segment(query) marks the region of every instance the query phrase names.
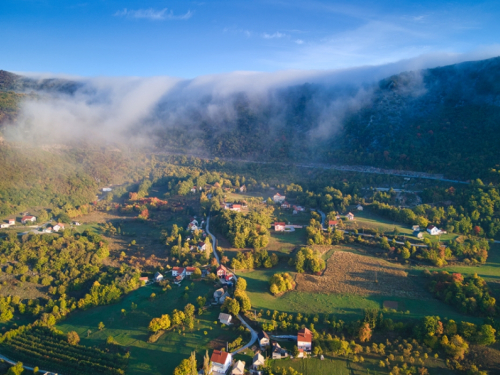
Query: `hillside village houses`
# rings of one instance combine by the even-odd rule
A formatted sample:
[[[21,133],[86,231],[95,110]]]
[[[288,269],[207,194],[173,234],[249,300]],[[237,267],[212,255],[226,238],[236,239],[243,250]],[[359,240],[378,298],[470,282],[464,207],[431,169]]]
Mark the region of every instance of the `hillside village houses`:
[[[293,206],[294,211],[300,212],[304,212],[305,210],[306,209],[302,206],[294,205]]]
[[[274,203],[280,203],[280,204],[284,202],[286,198],[286,196],[284,196],[278,193],[277,193],[273,196],[272,200],[273,198]]]
[[[1,223],[0,226],[1,229],[7,228],[11,226],[7,223]]]
[[[214,292],[213,297],[216,304],[223,304],[226,298],[230,296],[224,288],[220,288]]]
[[[264,331],[263,330],[258,333],[258,338],[259,346],[262,348],[266,348],[270,343],[269,335]]]
[[[156,272],[154,276],[154,278],[155,282],[159,282],[163,280],[163,278],[164,278],[162,274],[158,272]]]
[[[61,229],[64,230],[65,226],[65,225],[61,223],[57,223],[57,224],[53,226],[52,230],[55,232],[57,232]]]
[[[328,223],[329,228],[333,229],[336,228],[336,227],[338,223],[338,221],[336,220],[329,220]]]
[[[287,350],[283,349],[277,342],[273,342],[272,345],[272,359],[280,359],[288,357],[288,354]]]
[[[15,225],[15,219],[8,219],[8,224],[11,225]]]
[[[287,202],[285,201],[281,204],[281,208],[284,209],[288,209],[292,206]]]
[[[221,265],[217,268],[216,273],[218,278],[224,283],[230,282],[234,277],[234,274],[227,269],[224,265]]]
[[[265,365],[265,358],[259,353],[258,353],[253,357],[252,366],[252,370],[257,370],[261,367]]]
[[[211,358],[212,365],[211,372],[212,375],[225,375],[229,368],[232,362],[232,355],[227,352],[216,350],[213,351]]]
[[[353,215],[350,211],[346,216],[347,219],[351,221],[354,220],[354,213]]]
[[[186,269],[183,267],[173,267],[172,270],[172,275],[174,278],[174,282],[179,283],[185,278],[186,274]]]
[[[33,216],[27,215],[29,216],[23,216],[20,223],[25,224],[29,222],[35,222],[37,217]]]

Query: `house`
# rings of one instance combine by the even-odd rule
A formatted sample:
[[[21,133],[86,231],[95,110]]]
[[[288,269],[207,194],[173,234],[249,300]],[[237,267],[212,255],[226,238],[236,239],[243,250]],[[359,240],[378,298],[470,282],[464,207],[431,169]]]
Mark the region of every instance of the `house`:
[[[300,212],[304,212],[305,210],[305,208],[301,206],[294,205],[293,207],[294,211]]]
[[[209,272],[209,270],[205,269],[203,269],[202,272],[202,278],[204,278],[208,276]]]
[[[348,220],[352,221],[353,219],[354,221],[354,216],[350,211],[346,216]]]
[[[47,233],[52,233],[53,229],[52,227],[48,226],[42,230],[44,231],[42,232]]]
[[[102,191],[105,192],[111,192],[112,190],[112,188],[108,188],[110,187],[106,188],[102,188]]]
[[[443,232],[442,231],[433,225],[429,225],[427,228],[427,232],[431,235],[439,235]]]
[[[216,350],[213,351],[211,358],[212,366],[211,370],[213,375],[225,375],[231,364],[232,360],[232,355],[227,352]]]
[[[225,300],[229,295],[225,289],[224,288],[220,288],[214,292],[213,296],[216,302],[220,304],[223,304]]]
[[[416,237],[420,239],[424,238],[423,237],[423,233],[419,231],[415,231],[414,230],[413,235]]]
[[[286,197],[282,195],[281,195],[278,193],[276,193],[273,197],[273,201],[276,203],[283,203],[285,201]]]
[[[358,206],[357,204],[357,210],[359,211],[363,211],[363,206],[359,204]]]
[[[280,359],[285,358],[288,356],[288,352],[280,346],[277,342],[273,342],[272,345],[272,359]]]
[[[338,221],[334,220],[329,220],[328,224],[329,228],[336,228],[336,227],[338,223]]]
[[[140,277],[139,280],[141,283],[146,284],[149,280],[149,278],[147,277]]]
[[[53,230],[54,232],[58,232],[60,229],[64,230],[65,226],[65,225],[61,223],[57,223],[57,224],[53,226]]]
[[[301,352],[303,357],[303,352],[309,353],[311,352],[312,346],[312,334],[310,330],[306,328],[304,328],[298,331],[297,340],[297,345],[300,354]],[[301,357],[301,356],[299,353],[299,357]]]
[[[7,223],[1,223],[0,226],[1,229],[8,228],[10,225]]]
[[[234,365],[231,372],[231,375],[244,375],[245,373],[245,362],[238,360]]]
[[[34,222],[36,221],[36,217],[34,216],[23,216],[20,223],[25,224],[29,222]]]
[[[241,205],[239,204],[232,204],[229,209],[232,211],[235,211],[240,212],[241,210]]]
[[[253,358],[252,365],[252,369],[256,370],[260,367],[265,365],[265,360],[261,353],[257,353]]]
[[[201,252],[206,250],[206,244],[204,242],[200,241],[197,246],[198,247],[198,251],[200,251]]]
[[[247,191],[247,189],[245,185],[241,185],[243,186],[240,186],[239,190],[242,194],[243,193]]]
[[[293,215],[299,214],[298,213],[298,212],[295,208],[293,211]]]
[[[420,231],[420,226],[418,225],[414,225],[413,224],[412,229],[415,233],[415,231]]]
[[[287,225],[283,222],[275,222],[274,224],[274,228],[276,232],[281,232],[285,231],[285,225]]]
[[[281,204],[281,208],[284,209],[288,209],[292,206],[287,202],[285,201]]]
[[[221,323],[226,325],[230,325],[231,324],[232,316],[230,314],[220,313],[218,318],[220,322]]]
[[[268,334],[264,331],[260,331],[258,334],[258,338],[259,344],[261,348],[264,348],[270,345],[270,340]]]
[[[11,225],[15,225],[15,219],[8,219],[8,224]]]
[[[228,272],[226,267],[224,265],[221,265],[217,268],[216,273],[219,278],[225,278]]]
[[[76,221],[72,223],[74,224],[72,225],[78,226],[82,225],[78,222]]]
[[[196,267],[186,267],[186,276],[189,276],[193,274],[196,269]]]
[[[232,284],[232,282],[234,275],[231,273],[227,273],[226,276],[224,276],[221,280],[223,284]]]
[[[156,272],[154,276],[154,278],[155,282],[159,282],[163,280],[163,278],[164,278],[162,274],[158,272]]]
[[[187,229],[193,231],[200,229],[199,228],[198,224],[199,225],[197,220],[193,219],[188,225]]]
[[[197,192],[197,188],[198,187],[194,186],[190,189],[191,193],[196,193]]]
[[[172,270],[172,276],[176,279],[174,279],[176,283],[178,283],[180,282],[185,278],[186,274],[186,269],[182,267],[174,267]]]

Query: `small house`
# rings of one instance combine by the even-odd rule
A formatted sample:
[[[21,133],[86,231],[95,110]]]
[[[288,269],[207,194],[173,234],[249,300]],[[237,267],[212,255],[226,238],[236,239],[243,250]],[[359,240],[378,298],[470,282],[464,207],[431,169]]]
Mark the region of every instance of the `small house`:
[[[415,231],[420,231],[420,226],[418,225],[414,225],[413,224],[412,229],[415,233]]]
[[[8,224],[11,225],[15,225],[15,219],[8,219]]]
[[[422,239],[424,237],[422,232],[418,231],[414,231],[413,234],[416,237],[420,239]]]
[[[193,274],[196,269],[196,267],[186,267],[186,276],[189,276]]]
[[[57,232],[62,229],[63,231],[65,227],[65,225],[61,223],[57,223],[57,224],[53,226],[53,231],[56,232]]]
[[[34,222],[36,221],[36,217],[35,216],[31,216],[27,215],[29,216],[23,216],[20,223],[25,224],[29,222]]]
[[[204,242],[200,241],[199,243],[198,241],[198,251],[200,251],[201,252],[206,250],[206,244]]]
[[[159,282],[163,280],[163,278],[164,278],[162,274],[158,272],[156,272],[154,276],[154,278],[155,282]]]
[[[305,210],[306,209],[302,206],[294,205],[293,207],[294,211],[300,212],[304,212]]]
[[[427,232],[431,235],[439,235],[443,232],[437,228],[437,227],[433,225],[429,225],[427,228]]]
[[[273,342],[272,345],[272,359],[281,359],[287,357],[288,355],[287,351],[280,346],[279,343],[275,342]]]
[[[234,365],[231,372],[231,375],[244,375],[245,373],[245,362],[238,360]]]
[[[357,210],[359,211],[363,211],[363,206],[359,204],[358,206],[357,204]]]
[[[247,189],[245,185],[241,185],[239,189],[240,193],[243,193],[247,191]]]
[[[302,357],[304,352],[309,353],[311,352],[312,346],[312,334],[310,330],[306,328],[304,328],[298,331],[297,340],[297,345],[299,352],[299,357],[301,357],[301,353],[302,353]]]
[[[191,193],[196,193],[197,192],[197,188],[198,187],[194,186],[190,189]]]
[[[1,229],[8,228],[11,226],[7,223],[1,223],[0,226]]]
[[[280,203],[280,204],[284,202],[286,198],[286,196],[284,196],[278,193],[277,193],[273,196],[272,200],[273,198],[274,203]]]
[[[329,228],[333,229],[334,227],[335,229],[338,223],[338,221],[334,220],[329,220],[328,224]]]
[[[354,221],[354,216],[350,211],[346,216],[348,220],[352,221],[353,219]]]
[[[221,323],[226,325],[230,325],[231,324],[232,316],[230,314],[220,313],[218,318],[220,322]]]
[[[78,226],[82,225],[78,222],[76,221],[72,223],[74,224],[72,225]]]
[[[241,210],[241,205],[239,204],[232,204],[230,208],[228,208],[232,211],[240,212]]]
[[[218,278],[225,278],[228,272],[227,268],[223,265],[220,265],[217,269],[216,271]]]
[[[292,206],[287,202],[285,201],[281,204],[281,208],[284,209],[288,209]]]
[[[257,353],[253,358],[252,365],[252,369],[256,370],[260,367],[265,365],[265,360],[261,353]]]
[[[281,232],[285,231],[285,225],[287,225],[283,222],[275,222],[274,224],[274,228],[276,232]]]
[[[258,333],[258,338],[259,344],[261,348],[264,348],[270,345],[270,340],[268,334],[264,331],[263,330]]]
[[[216,350],[214,350],[211,357],[212,366],[211,370],[213,375],[225,375],[229,368],[232,362],[232,355],[227,352]]]
[[[181,282],[185,277],[186,275],[186,269],[182,267],[174,267],[172,270],[172,276],[174,277],[174,281],[177,283]]]
[[[149,278],[147,277],[140,277],[139,280],[143,285],[147,283],[149,280]]]
[[[48,226],[42,230],[44,231],[42,232],[47,233],[52,233],[53,229],[52,227]]]

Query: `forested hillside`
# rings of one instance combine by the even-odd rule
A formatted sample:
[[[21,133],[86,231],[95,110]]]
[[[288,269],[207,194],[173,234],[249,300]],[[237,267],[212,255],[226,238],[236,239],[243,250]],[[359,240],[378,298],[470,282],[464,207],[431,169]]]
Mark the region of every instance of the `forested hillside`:
[[[269,89],[267,93],[258,98],[253,94],[242,92],[225,96],[213,94],[190,100],[182,95],[182,87],[160,99],[148,115],[130,133],[149,132],[157,148],[169,151],[227,158],[365,165],[439,173],[460,179],[479,178],[495,182],[500,181],[500,162],[497,139],[500,129],[500,57],[486,60],[399,74],[383,80],[374,85],[346,85],[306,84],[282,88]],[[31,95],[35,92],[66,94],[70,98],[82,93],[93,100],[104,100],[83,82],[56,79],[34,80],[0,71],[0,124],[15,119],[22,95]]]

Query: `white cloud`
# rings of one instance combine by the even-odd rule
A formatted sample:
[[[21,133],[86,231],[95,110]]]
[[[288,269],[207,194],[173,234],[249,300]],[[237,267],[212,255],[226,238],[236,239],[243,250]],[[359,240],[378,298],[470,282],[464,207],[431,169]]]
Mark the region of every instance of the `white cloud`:
[[[305,42],[301,39],[297,39],[296,41],[295,39],[295,43],[300,45],[304,43]]]
[[[282,38],[287,36],[288,35],[283,33],[277,32],[276,32],[272,34],[267,33],[263,33],[262,36],[263,38],[268,39]]]
[[[125,8],[121,11],[117,11],[114,16],[122,17],[143,19],[158,20],[186,20],[192,17],[193,13],[189,10],[185,14],[181,15],[174,15],[173,11],[167,8],[156,10],[152,8],[144,9],[130,10]]]

